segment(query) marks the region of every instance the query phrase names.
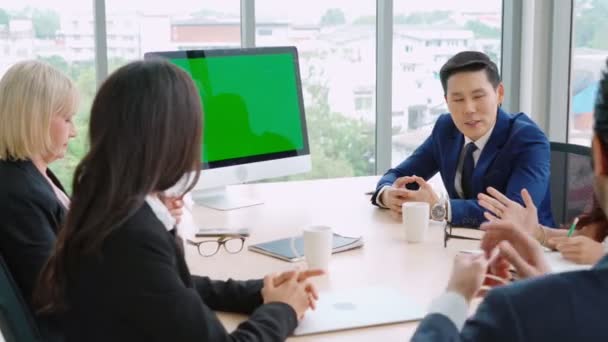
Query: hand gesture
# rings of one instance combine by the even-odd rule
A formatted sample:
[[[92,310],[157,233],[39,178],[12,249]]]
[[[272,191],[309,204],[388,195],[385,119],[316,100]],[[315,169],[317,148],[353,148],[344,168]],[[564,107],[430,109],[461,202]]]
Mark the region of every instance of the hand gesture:
[[[493,250],[498,247],[501,258],[502,257],[515,267],[517,273],[520,278],[526,278],[541,275],[549,272],[549,267],[545,259],[542,246],[533,238],[520,227],[516,227],[512,222],[498,221],[484,224],[481,229],[487,231],[481,241],[481,248],[488,254]]]
[[[469,302],[471,301],[481,288],[485,278],[486,272],[490,263],[496,257],[497,253],[495,253],[488,259],[484,253],[478,254],[470,254],[460,253],[455,256],[453,270],[446,290],[461,294]]]
[[[521,194],[525,207],[517,202],[510,199],[493,187],[487,189],[488,195],[482,193],[478,194],[479,205],[487,210],[483,215],[490,221],[505,221],[512,222],[517,227],[521,227],[531,235],[538,229],[538,218],[537,209],[529,193],[526,189],[522,189]]]

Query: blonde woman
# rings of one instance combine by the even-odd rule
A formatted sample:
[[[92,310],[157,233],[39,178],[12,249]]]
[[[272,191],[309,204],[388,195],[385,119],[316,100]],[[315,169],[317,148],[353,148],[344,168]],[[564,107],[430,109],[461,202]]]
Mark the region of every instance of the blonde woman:
[[[75,85],[68,77],[49,65],[38,61],[25,61],[13,65],[3,76],[0,81],[0,252],[24,298],[31,304],[31,296],[39,274],[54,246],[58,229],[66,214],[70,201],[59,181],[48,168],[50,163],[65,156],[68,141],[77,135],[72,120],[78,105],[78,95]],[[53,339],[49,335],[55,335],[51,318],[39,320],[41,330],[47,340]]]

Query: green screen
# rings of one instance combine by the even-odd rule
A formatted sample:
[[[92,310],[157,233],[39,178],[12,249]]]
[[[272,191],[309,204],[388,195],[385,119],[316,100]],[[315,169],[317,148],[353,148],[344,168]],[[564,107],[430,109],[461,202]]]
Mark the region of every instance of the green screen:
[[[175,58],[170,60],[185,70],[191,75],[197,86],[202,100],[204,116],[202,159],[204,163],[243,157],[260,155],[277,152],[300,150],[304,144],[294,62],[292,55],[288,53],[282,54],[269,54],[226,56],[216,56],[201,58]]]

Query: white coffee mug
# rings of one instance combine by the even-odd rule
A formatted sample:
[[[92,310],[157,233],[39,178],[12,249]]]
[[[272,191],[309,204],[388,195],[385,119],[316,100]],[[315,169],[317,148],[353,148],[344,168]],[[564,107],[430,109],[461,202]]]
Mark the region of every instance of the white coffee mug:
[[[304,249],[304,256],[309,269],[321,269],[327,271],[328,269],[330,258],[332,253],[333,237],[332,229],[327,226],[317,225],[304,228],[302,234]],[[295,246],[295,241],[296,237],[291,238],[291,248],[293,253],[299,258],[300,256]]]
[[[429,204],[425,202],[406,202],[402,204],[402,219],[405,230],[406,238],[407,241],[413,243],[421,242],[425,240],[429,224]]]

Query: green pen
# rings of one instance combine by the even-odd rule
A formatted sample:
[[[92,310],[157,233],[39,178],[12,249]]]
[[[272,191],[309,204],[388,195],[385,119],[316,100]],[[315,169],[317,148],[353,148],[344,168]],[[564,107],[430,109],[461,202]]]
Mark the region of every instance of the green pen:
[[[573,222],[568,231],[567,236],[570,237],[571,237],[580,218],[576,217]]]

